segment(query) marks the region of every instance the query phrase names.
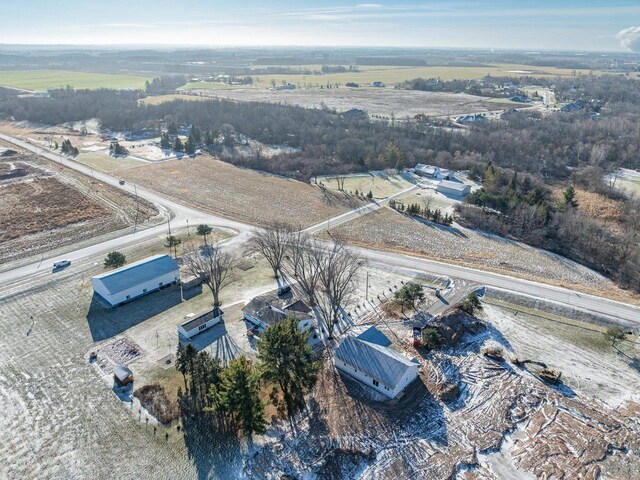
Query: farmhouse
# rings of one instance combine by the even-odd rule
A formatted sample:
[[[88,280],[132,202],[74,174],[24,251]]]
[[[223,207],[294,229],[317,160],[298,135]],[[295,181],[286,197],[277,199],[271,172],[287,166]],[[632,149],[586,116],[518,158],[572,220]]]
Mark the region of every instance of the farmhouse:
[[[447,180],[442,180],[437,187],[437,191],[444,194],[459,197],[464,197],[470,193],[470,186],[460,182],[456,182]]]
[[[191,318],[177,327],[178,334],[183,337],[189,339],[217,324],[224,320],[224,313],[220,308],[216,307]]]
[[[242,308],[244,319],[262,329],[266,328],[270,325],[280,322],[292,316],[298,320],[298,328],[301,330],[311,330],[314,318],[311,309],[301,300],[281,299],[276,296],[266,295],[253,298],[246,306]]]
[[[417,164],[414,170],[417,175],[430,178],[436,178],[440,171],[438,167],[430,165],[421,164]]]
[[[180,281],[179,266],[169,255],[156,255],[103,274],[92,277],[93,291],[98,295],[112,308]]]
[[[334,354],[336,366],[339,370],[392,399],[398,397],[401,393],[418,375],[419,364],[415,359],[411,360],[389,348],[391,341],[373,325],[357,336],[349,335],[343,339]]]

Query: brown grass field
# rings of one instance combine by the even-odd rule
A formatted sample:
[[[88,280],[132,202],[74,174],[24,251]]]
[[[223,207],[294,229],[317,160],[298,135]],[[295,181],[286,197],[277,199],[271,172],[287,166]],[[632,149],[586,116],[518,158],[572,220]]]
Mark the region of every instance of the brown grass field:
[[[53,164],[47,160],[26,154],[17,154],[0,161],[0,263],[6,262],[52,250],[103,235],[133,225],[136,214],[136,202],[134,197],[115,188],[93,182],[90,178]],[[155,206],[141,200],[138,204],[138,220],[140,224],[157,214]]]
[[[243,222],[264,226],[276,221],[286,221],[307,226],[312,225],[356,207],[358,203],[351,197],[327,191],[323,192],[320,188],[302,182],[252,170],[235,167],[207,155],[203,155],[191,159],[167,161],[126,170],[120,173],[127,181],[134,182],[152,189],[179,202],[219,215]]]
[[[514,275],[519,277],[597,294],[606,292],[607,297],[638,304],[638,297],[617,287],[612,281],[585,267],[560,256],[541,250],[495,235],[472,230],[457,226],[445,227],[428,222],[416,220],[385,207],[375,212],[339,226],[331,230],[332,234],[337,235],[349,242],[364,246],[426,256],[430,259]]]

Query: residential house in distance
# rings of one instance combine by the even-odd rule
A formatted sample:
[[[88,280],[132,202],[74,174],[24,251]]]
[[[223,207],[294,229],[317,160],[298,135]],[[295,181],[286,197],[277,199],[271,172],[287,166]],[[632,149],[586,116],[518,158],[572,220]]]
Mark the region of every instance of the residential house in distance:
[[[392,342],[374,326],[372,326],[356,336],[350,334],[343,339],[334,353],[336,367],[341,371],[364,384],[374,389],[392,400],[401,395],[405,388],[418,377],[419,364],[418,360],[408,358],[390,348]]]
[[[421,164],[417,164],[414,168],[415,174],[423,177],[443,180],[444,179],[448,180],[454,178],[454,173],[447,169],[441,168],[436,166]]]
[[[370,84],[374,87],[382,88],[386,86],[385,85],[383,82],[379,81],[375,81]]]
[[[477,122],[486,121],[487,117],[483,114],[470,114],[466,115],[463,115],[456,118],[456,122],[460,124],[469,124]]]
[[[284,320],[291,316],[295,317],[298,321],[298,328],[301,330],[310,330],[313,326],[314,317],[311,309],[301,300],[295,300],[291,298],[284,299],[277,296],[268,294],[253,298],[242,310],[244,319],[262,330],[269,326]]]
[[[113,308],[145,295],[179,282],[180,278],[179,267],[173,258],[166,254],[153,256],[93,277],[92,282],[94,292],[109,306]]]
[[[196,335],[220,323],[224,320],[224,312],[218,307],[216,307],[211,310],[208,310],[192,317],[177,327],[178,334],[186,339],[190,339]]]
[[[469,185],[459,182],[452,181],[448,180],[442,180],[436,188],[438,192],[446,195],[458,197],[463,198],[470,193],[471,188]]]

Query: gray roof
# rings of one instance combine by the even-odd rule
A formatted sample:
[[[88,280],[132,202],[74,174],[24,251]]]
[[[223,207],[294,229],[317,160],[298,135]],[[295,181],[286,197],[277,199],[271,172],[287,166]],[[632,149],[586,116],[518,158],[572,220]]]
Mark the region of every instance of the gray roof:
[[[258,319],[268,326],[281,321],[289,317],[294,317],[299,321],[312,318],[310,313],[311,309],[301,300],[297,300],[290,303],[285,303],[291,299],[282,299],[274,295],[266,294],[254,298],[246,305],[242,308],[242,312],[250,315]]]
[[[393,342],[374,326],[371,326],[356,337],[361,340],[379,345],[384,347],[388,347]]]
[[[469,185],[459,182],[446,180],[442,180],[438,185],[438,188],[443,187],[448,189],[455,190],[461,192],[465,191],[467,189],[471,187]]]
[[[175,260],[166,255],[156,255],[130,264],[100,275],[93,277],[93,279],[100,280],[111,294],[127,290],[140,284],[171,272],[178,274],[179,268]]]
[[[184,330],[188,332],[197,328],[211,320],[218,317],[224,313],[220,308],[216,307],[214,309],[206,311],[185,322],[180,325]]]
[[[123,365],[116,365],[113,369],[113,373],[116,378],[120,381],[124,381],[125,380],[130,376],[132,375],[132,372],[127,366]]]
[[[405,374],[408,369],[417,367],[415,363],[390,348],[364,341],[352,336],[348,336],[344,338],[335,352],[336,357],[346,363],[366,373],[370,377],[377,380],[382,384],[393,390]]]

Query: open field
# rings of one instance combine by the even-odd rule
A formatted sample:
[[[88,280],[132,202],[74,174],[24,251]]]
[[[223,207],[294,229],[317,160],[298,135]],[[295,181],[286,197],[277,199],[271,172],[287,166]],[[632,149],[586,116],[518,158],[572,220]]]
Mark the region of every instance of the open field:
[[[61,167],[41,158],[25,154],[17,154],[1,159],[0,165],[0,260],[4,263],[104,235],[133,225],[136,215],[141,225],[157,214],[154,206],[145,201],[136,202],[134,197],[115,188],[95,183],[89,178]]]
[[[120,74],[91,73],[59,70],[16,70],[0,71],[0,84],[30,90],[45,90],[55,88],[62,88],[69,85],[77,89],[95,89],[102,88],[125,89],[143,89],[146,81],[152,79],[148,77]]]
[[[615,184],[617,188],[624,191],[630,195],[640,196],[640,172],[634,170],[626,169],[622,169],[616,173],[616,179]]]
[[[253,101],[290,104],[310,108],[320,108],[323,104],[328,108],[340,111],[346,111],[355,108],[364,110],[370,115],[393,116],[397,118],[412,117],[417,114],[424,114],[430,116],[447,116],[494,111],[510,108],[517,108],[523,105],[507,100],[499,100],[464,94],[407,90],[398,90],[387,88],[353,88],[344,87],[335,89],[302,89],[275,91],[270,89],[247,88],[216,91],[199,90],[199,93],[212,97],[223,98],[239,101]]]
[[[563,257],[498,236],[457,226],[449,227],[440,226],[429,222],[414,219],[385,207],[377,211],[341,225],[329,231],[353,243],[374,248],[387,249],[427,256],[431,259],[455,263],[562,286],[573,289],[604,295],[611,298],[638,304],[638,298],[631,293],[616,287],[614,283],[596,272]]]
[[[366,195],[370,190],[374,198],[379,199],[386,198],[394,194],[412,187],[414,184],[406,177],[401,174],[394,171],[373,171],[368,173],[354,174],[344,176],[343,189],[345,191],[354,194],[356,190],[361,194]],[[323,183],[329,190],[339,191],[337,179],[339,177],[323,176],[317,178],[318,183]]]
[[[307,86],[315,87],[329,84],[333,85],[337,83],[343,85],[348,82],[367,84],[377,81],[390,85],[420,77],[427,78],[440,78],[444,80],[451,80],[455,79],[468,80],[481,78],[488,75],[497,76],[509,76],[518,77],[527,75],[536,76],[570,76],[574,73],[573,69],[507,64],[489,64],[485,66],[437,66],[415,67],[387,66],[358,66],[358,72],[333,73],[318,75],[286,74],[260,75],[253,75],[254,81],[254,87],[270,87],[274,84],[278,86],[288,82],[300,87]],[[216,83],[190,83],[181,88],[187,90],[211,88],[215,89],[235,87]],[[299,66],[299,67],[319,70],[321,66],[315,65]],[[590,72],[577,70],[577,73],[587,74]]]
[[[443,212],[442,213],[446,212],[451,214],[455,205],[459,202],[448,197],[432,189],[424,189],[406,196],[399,200],[403,205],[417,204],[424,208],[428,208],[432,210],[439,209]]]
[[[341,194],[336,194],[302,182],[252,170],[238,168],[207,155],[200,155],[195,158],[168,161],[130,169],[121,172],[121,176],[127,180],[152,189],[179,202],[188,204],[207,211],[243,222],[264,226],[276,221],[298,222],[306,227],[347,211],[359,205],[355,199]]]
[[[139,102],[143,104],[154,105],[160,104],[165,102],[169,102],[175,100],[199,101],[208,100],[200,96],[194,95],[177,93],[175,94],[160,95],[154,96],[149,96],[142,99]]]

